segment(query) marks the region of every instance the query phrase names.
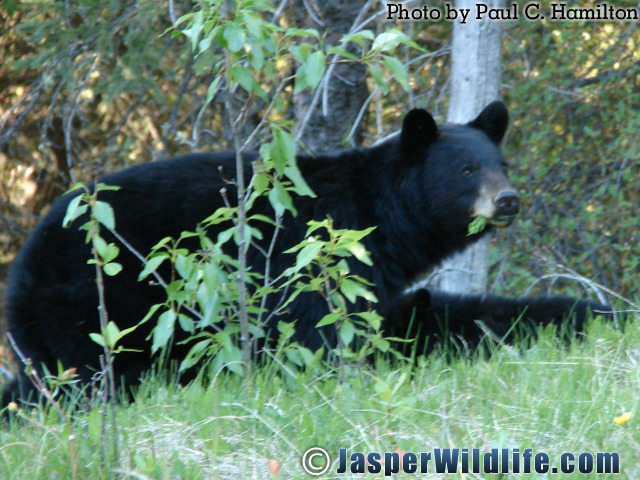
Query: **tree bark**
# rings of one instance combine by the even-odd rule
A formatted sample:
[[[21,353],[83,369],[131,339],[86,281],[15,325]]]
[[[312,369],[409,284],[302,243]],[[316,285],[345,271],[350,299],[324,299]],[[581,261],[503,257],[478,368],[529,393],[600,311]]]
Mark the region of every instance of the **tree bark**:
[[[501,74],[501,43],[502,25],[500,21],[492,20],[476,20],[474,14],[477,0],[456,0],[455,8],[471,8],[466,25],[456,21],[453,28],[452,51],[451,90],[447,121],[453,123],[465,123],[475,118],[486,105],[492,101],[500,98]],[[435,279],[434,283],[437,288],[448,291],[470,293],[481,293],[487,291],[488,281],[490,235],[485,235],[482,239],[473,245],[445,260],[440,267],[441,272]],[[491,0],[483,2],[491,8],[505,8],[505,0]]]
[[[321,92],[312,114],[304,129],[301,139],[303,143],[312,153],[325,153],[344,147],[344,140],[368,95],[366,80],[366,68],[363,64],[346,63],[335,66],[328,80],[326,96]],[[292,8],[297,27],[314,28],[321,32],[327,31],[326,44],[338,45],[342,36],[349,32],[359,14],[366,4],[365,0],[326,0],[305,2],[297,0]],[[302,122],[316,92],[305,91],[295,97],[295,119],[299,126]],[[358,128],[350,146],[360,146],[362,138],[361,128]],[[318,88],[323,88],[322,82]]]

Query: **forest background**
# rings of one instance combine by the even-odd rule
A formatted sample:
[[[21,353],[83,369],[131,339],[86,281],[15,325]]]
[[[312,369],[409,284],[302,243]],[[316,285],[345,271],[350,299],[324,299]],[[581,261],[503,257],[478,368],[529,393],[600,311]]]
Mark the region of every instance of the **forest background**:
[[[223,116],[227,91],[208,99],[212,58],[206,52],[193,59],[186,37],[165,33],[177,17],[191,11],[191,2],[113,2],[5,2],[0,14],[0,269],[3,274],[31,228],[53,200],[73,184],[128,165],[193,151],[234,149]],[[496,237],[491,253],[490,291],[508,294],[562,292],[581,294],[582,284],[564,276],[581,275],[624,296],[633,296],[640,262],[639,235],[640,184],[638,174],[640,111],[640,35],[635,22],[529,21],[523,19],[504,23],[502,62],[502,94],[513,120],[504,143],[511,179],[523,196],[523,208],[517,223]],[[315,105],[300,139],[308,150],[321,152],[369,144],[397,129],[404,113],[413,107],[425,107],[443,122],[448,102],[451,22],[440,21],[400,22],[386,20],[386,10],[374,2],[335,2],[282,2],[274,5],[276,22],[328,32],[322,40],[325,51],[360,21],[359,28],[381,33],[395,27],[408,35],[422,50],[399,44],[386,54],[400,61],[407,70],[405,84],[393,80],[392,64],[383,61],[371,67],[359,61],[335,66],[330,84]],[[284,117],[302,124],[313,94],[306,91],[293,93],[294,84],[286,86],[291,93]],[[246,132],[258,125],[265,103],[256,102],[246,117]],[[282,72],[295,73],[295,61],[278,65]],[[244,101],[240,87],[233,94],[237,106]],[[580,7],[593,8],[596,2],[581,2]],[[634,2],[618,2],[617,6],[635,7]],[[257,148],[262,138],[256,135],[252,147]]]

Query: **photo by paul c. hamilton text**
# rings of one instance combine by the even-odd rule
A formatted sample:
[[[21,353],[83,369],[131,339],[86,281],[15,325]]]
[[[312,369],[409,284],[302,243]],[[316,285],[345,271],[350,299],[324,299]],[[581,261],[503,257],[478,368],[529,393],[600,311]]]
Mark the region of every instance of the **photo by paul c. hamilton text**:
[[[504,8],[494,8],[482,3],[475,4],[473,8],[455,8],[452,3],[446,3],[442,6],[432,6],[410,7],[400,3],[390,3],[386,4],[387,20],[418,21],[458,21],[464,24],[473,19],[478,20],[518,20],[522,18],[531,21],[537,21],[547,19],[553,21],[638,21],[640,17],[640,8],[619,7],[605,2],[586,8],[553,1],[545,10],[540,3],[532,2],[521,5],[517,3],[512,3]]]

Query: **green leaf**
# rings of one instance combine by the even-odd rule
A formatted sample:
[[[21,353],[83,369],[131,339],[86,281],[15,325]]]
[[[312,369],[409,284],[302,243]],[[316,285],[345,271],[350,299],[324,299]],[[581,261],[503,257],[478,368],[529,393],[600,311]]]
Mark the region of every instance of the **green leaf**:
[[[352,303],[355,303],[357,297],[361,297],[371,302],[376,303],[378,301],[375,295],[371,292],[364,286],[358,282],[353,280],[346,278],[341,281],[340,286],[340,290],[345,297]]]
[[[322,78],[326,67],[325,56],[322,51],[316,51],[309,56],[306,61],[305,76],[306,76],[307,84],[311,90],[315,90]]]
[[[316,194],[312,190],[306,182],[302,176],[297,166],[292,166],[290,165],[284,168],[284,174],[293,184],[295,193],[301,196],[309,196],[316,199]]]
[[[96,220],[102,224],[109,229],[115,229],[115,217],[114,212],[112,208],[108,203],[101,201],[96,201],[96,202],[93,208],[93,214]]]
[[[355,241],[352,242],[348,243],[345,247],[348,251],[360,261],[368,266],[372,266],[374,264],[370,258],[366,249],[362,243]]]
[[[413,41],[403,32],[394,28],[385,32],[384,32],[377,36],[372,45],[371,51],[375,52],[377,51],[381,52],[394,50],[400,43],[422,51],[424,50]]]
[[[346,278],[341,281],[340,286],[340,290],[345,297],[352,303],[355,303],[357,297],[361,297],[373,303],[377,303],[378,300],[376,296],[364,286],[361,284],[348,278]]]
[[[368,235],[378,227],[373,226],[363,230],[345,230],[342,236],[343,238],[355,241],[359,241],[360,240]]]
[[[195,12],[191,12],[184,15],[183,15],[177,19],[175,25],[174,23],[174,27],[176,27],[182,23],[196,15],[196,13]]]
[[[487,220],[484,216],[480,216],[476,218],[468,225],[468,236],[471,235],[479,233],[484,230],[485,226],[486,226]]]
[[[157,243],[152,247],[152,250],[156,250],[160,249],[168,243],[169,243],[173,240],[172,237],[165,237]]]
[[[262,44],[251,42],[250,45],[250,52],[249,50],[251,64],[255,71],[259,71],[263,70],[265,65],[265,55],[264,50]]]
[[[211,344],[211,340],[207,339],[198,342],[192,347],[185,358],[182,362],[180,368],[180,372],[188,369],[199,363],[201,358],[205,355],[206,351]]]
[[[87,211],[88,207],[86,204],[81,204],[83,197],[82,195],[78,195],[71,200],[68,205],[66,213],[62,223],[63,227],[66,228],[76,219]]]
[[[84,189],[86,193],[88,191],[86,186],[82,183],[80,182],[75,184],[64,193],[67,194],[68,194],[73,192],[77,190]]]
[[[117,185],[110,185],[102,183],[98,183],[95,188],[96,191],[116,191],[120,190],[121,187]]]
[[[103,334],[106,340],[108,346],[110,350],[113,350],[119,338],[120,331],[116,324],[111,320],[106,326],[105,330]]]
[[[319,38],[319,34],[317,30],[311,28],[305,29],[294,27],[287,29],[284,35],[287,36],[308,37],[312,37]]]
[[[230,239],[236,235],[237,226],[236,228],[235,226],[230,228],[219,233],[217,239],[217,243],[218,245],[222,245],[229,241]]]
[[[362,312],[355,314],[367,322],[376,331],[380,329],[383,318],[378,313],[374,311],[375,312]]]
[[[395,49],[400,43],[399,38],[402,34],[398,31],[394,29],[387,31],[380,34],[376,37],[371,47],[371,51],[386,51]]]
[[[281,216],[283,215],[285,210],[291,211],[295,215],[296,211],[293,205],[293,202],[290,195],[286,191],[280,182],[275,182],[273,188],[269,192],[268,196],[270,203],[278,215]]]
[[[314,356],[313,352],[309,349],[305,347],[299,346],[298,350],[305,366],[309,366],[313,362]]]
[[[217,91],[217,90],[222,78],[222,76],[217,76],[209,86],[207,90],[206,99],[206,104],[210,103],[214,96]]]
[[[202,53],[208,50],[215,37],[215,31],[214,34],[205,36],[202,40],[199,41],[198,46],[198,52]]]
[[[325,49],[327,55],[337,55],[347,59],[360,62],[361,58],[356,55],[348,51],[344,47],[336,46],[327,46]]]
[[[108,263],[115,259],[119,254],[119,247],[117,247],[114,243],[110,243],[107,245],[107,249],[103,258],[104,263]]]
[[[231,72],[234,79],[239,82],[242,88],[249,93],[254,92],[256,84],[253,75],[252,71],[247,67],[243,65],[237,64],[232,67]]]
[[[296,154],[295,143],[291,135],[287,131],[280,128],[272,127],[273,139],[270,145],[270,159],[273,160],[276,171],[279,175],[283,174],[286,167],[291,165],[295,165],[296,161]]]
[[[387,67],[406,92],[409,89],[408,76],[404,65],[401,61],[394,57],[388,56],[383,56],[383,64]]]
[[[153,331],[152,353],[156,353],[161,348],[165,347],[172,336],[174,332],[176,317],[174,310],[167,310],[160,315],[156,326]]]
[[[112,243],[107,244],[103,237],[98,234],[92,236],[93,245],[98,255],[105,264],[110,262],[118,256],[119,252],[119,247]]]
[[[340,312],[333,312],[335,313],[328,314],[323,317],[318,323],[315,328],[317,328],[336,323],[338,321],[342,318],[342,313]]]
[[[182,30],[182,33],[191,40],[192,51],[195,51],[198,44],[198,42],[202,28],[203,16],[202,9],[194,15],[194,18],[189,28]],[[182,16],[178,23],[187,16]]]
[[[194,266],[193,258],[189,255],[177,255],[174,266],[176,271],[182,278],[187,279],[189,278],[193,270]]]
[[[245,34],[244,30],[237,25],[233,24],[229,24],[224,30],[223,34],[223,38],[227,41],[227,45],[228,49],[232,52],[236,52],[240,51],[243,47],[245,42]]]
[[[116,338],[116,343],[118,342],[124,337],[135,330],[138,326],[139,325],[135,325],[119,332]]]
[[[390,347],[390,343],[388,340],[374,337],[371,341],[372,341],[373,346],[378,350],[383,351],[381,352],[386,352],[388,351]]]
[[[306,233],[305,232],[305,237],[309,237],[311,235],[317,230],[323,228],[330,230],[331,220],[327,218],[321,221],[311,220],[306,224],[309,226]]]
[[[89,333],[90,338],[96,343],[104,348],[105,344],[105,339],[103,335],[96,333]]]
[[[356,329],[354,325],[351,321],[347,319],[342,324],[340,328],[339,334],[343,345],[349,345],[352,341],[356,333]]]
[[[202,318],[198,324],[198,328],[205,328],[219,321],[220,319],[220,313],[222,308],[222,304],[220,294],[216,292],[214,295],[207,295],[206,299],[200,302],[200,309],[202,313]]]
[[[105,264],[103,267],[104,273],[109,276],[114,276],[118,274],[122,269],[123,268],[121,264],[116,262],[112,262]]]
[[[138,277],[138,281],[145,279],[147,276],[156,271],[159,266],[168,258],[164,255],[157,255],[157,256],[150,258],[146,263],[143,269]]]
[[[366,40],[374,40],[375,36],[374,32],[370,30],[364,30],[351,34],[343,35],[339,43],[349,42],[353,42],[361,46],[364,46]]]
[[[306,74],[306,64],[302,64],[296,72],[295,79],[293,94],[296,95],[304,90],[308,86],[308,82]]]
[[[299,270],[305,267],[311,263],[318,255],[322,249],[323,245],[321,242],[317,241],[309,244],[302,248],[297,255],[295,268]]]
[[[156,304],[151,307],[150,308],[145,316],[138,324],[142,324],[149,320],[155,314],[158,309],[165,306],[164,304]]]
[[[379,68],[372,64],[368,63],[369,70],[377,85],[385,95],[389,92],[389,88],[384,77],[383,72]]]
[[[258,193],[262,194],[268,188],[270,184],[269,175],[263,172],[260,172],[255,176],[253,186],[254,190]],[[286,168],[285,173],[286,175]]]
[[[289,340],[295,333],[295,322],[287,322],[279,321],[277,325],[278,332],[280,333],[279,339]]]
[[[189,333],[193,335],[195,332],[195,324],[192,318],[188,317],[188,316],[183,314],[179,314],[178,317],[179,324],[182,330]]]
[[[359,295],[359,291],[363,288],[356,283],[348,279],[343,279],[340,284],[340,290],[345,297],[352,303],[354,303]]]
[[[103,259],[107,258],[108,250],[108,244],[99,234],[95,234],[92,238],[93,245],[99,257]]]
[[[220,356],[226,367],[232,372],[240,376],[244,376],[244,370],[242,366],[242,352],[237,346],[233,345],[228,345],[220,352]]]

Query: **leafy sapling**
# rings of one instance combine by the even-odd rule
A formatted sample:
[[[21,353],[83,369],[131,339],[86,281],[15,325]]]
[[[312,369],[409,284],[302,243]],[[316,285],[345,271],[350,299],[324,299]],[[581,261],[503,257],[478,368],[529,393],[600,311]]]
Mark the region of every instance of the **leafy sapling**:
[[[284,253],[296,253],[296,260],[293,266],[286,270],[285,274],[289,275],[294,291],[287,301],[281,308],[282,310],[300,294],[314,292],[320,294],[326,301],[328,313],[317,322],[316,328],[334,325],[336,334],[336,347],[333,353],[337,354],[342,378],[344,369],[344,359],[359,362],[374,351],[389,351],[389,342],[383,338],[380,331],[382,318],[371,306],[379,301],[370,289],[373,284],[359,276],[351,273],[346,258],[353,257],[368,266],[374,265],[361,240],[376,227],[360,230],[335,229],[331,217],[321,221],[310,221],[305,240]],[[368,306],[367,310],[353,313],[350,305],[361,304],[363,299]]]
[[[108,243],[100,234],[101,225],[111,231],[115,231],[115,215],[113,209],[108,203],[98,199],[99,192],[119,190],[118,186],[102,184],[96,181],[93,191],[83,184],[78,184],[69,191],[85,190],[70,201],[63,222],[63,228],[69,228],[75,220],[88,213],[89,219],[78,228],[87,232],[85,242],[91,244],[92,257],[87,262],[95,265],[96,281],[99,302],[98,307],[100,326],[100,333],[90,333],[90,338],[103,347],[104,355],[101,365],[104,373],[105,387],[101,389],[103,399],[106,405],[107,399],[116,399],[116,382],[114,368],[114,355],[125,350],[120,347],[116,348],[116,344],[127,334],[135,330],[136,326],[120,331],[114,323],[109,321],[105,298],[103,273],[109,276],[116,276],[122,269],[122,265],[114,260],[119,256],[119,247],[112,243]],[[112,454],[114,459],[118,459],[118,438],[115,401],[111,401],[111,406],[112,430],[111,428]],[[103,460],[107,459],[107,408],[102,413]]]

